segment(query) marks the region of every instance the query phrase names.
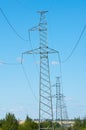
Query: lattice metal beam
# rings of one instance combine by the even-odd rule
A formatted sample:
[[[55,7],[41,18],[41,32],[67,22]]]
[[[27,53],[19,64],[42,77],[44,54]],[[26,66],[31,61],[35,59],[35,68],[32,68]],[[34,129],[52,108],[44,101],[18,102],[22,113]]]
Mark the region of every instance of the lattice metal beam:
[[[53,116],[52,101],[51,89],[50,76],[49,61],[48,54],[53,53],[57,53],[59,52],[55,50],[48,47],[47,29],[47,24],[46,15],[47,11],[39,11],[38,13],[40,14],[40,18],[39,25],[29,30],[30,31],[38,30],[39,31],[40,39],[40,43],[39,47],[30,51],[25,51],[27,52],[22,53],[22,55],[25,54],[40,54],[40,77],[39,92],[39,130],[44,129],[49,129],[47,130],[51,129],[52,130],[53,128]],[[44,127],[41,124],[46,121],[48,125]]]

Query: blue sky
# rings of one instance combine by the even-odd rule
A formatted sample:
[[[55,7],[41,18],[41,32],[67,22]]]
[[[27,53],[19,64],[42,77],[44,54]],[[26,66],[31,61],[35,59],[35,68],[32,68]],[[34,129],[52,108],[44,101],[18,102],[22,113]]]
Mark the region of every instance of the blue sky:
[[[22,52],[36,48],[39,46],[39,33],[36,31],[31,33],[31,44],[29,41],[27,42],[19,38],[8,24],[6,20],[0,11],[0,62],[12,63],[16,63],[19,65],[8,65],[0,64],[0,118],[3,118],[7,112],[11,112],[15,114],[17,118],[24,119],[27,114],[32,118],[38,118],[38,114],[39,82],[39,57],[31,55],[25,55],[23,62],[24,68],[27,73],[29,81],[27,81],[22,68],[19,63],[21,56]],[[25,39],[29,39],[28,29],[29,29],[35,26],[39,23],[39,15],[36,11],[43,10],[48,10],[47,16],[48,28],[48,42],[50,47],[54,48],[60,52],[62,62],[70,53],[78,39],[80,35],[82,30],[86,23],[86,1],[84,0],[27,0],[0,0],[0,7],[12,25],[19,34]],[[86,55],[86,49],[85,51],[86,46],[85,41],[86,43],[86,30],[81,39],[79,44],[73,54],[69,60],[62,64],[62,85],[65,97],[69,118],[82,117],[86,117],[86,100],[85,102],[86,96],[85,92],[86,90],[86,63],[85,59]],[[50,61],[51,79],[52,79],[51,84],[55,84],[55,78],[59,73],[59,64],[54,64],[58,62],[58,56],[54,54],[55,55],[51,55]],[[53,72],[53,77],[52,75]]]

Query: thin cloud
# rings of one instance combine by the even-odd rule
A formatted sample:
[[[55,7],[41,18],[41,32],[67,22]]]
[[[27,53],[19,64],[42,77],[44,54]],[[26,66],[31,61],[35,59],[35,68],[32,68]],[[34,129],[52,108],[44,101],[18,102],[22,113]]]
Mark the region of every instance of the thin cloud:
[[[69,98],[65,98],[66,101],[74,101],[74,99],[70,97]]]
[[[20,62],[24,62],[24,59],[22,57],[18,57],[16,58],[17,62],[22,63]]]
[[[60,63],[56,61],[52,61],[51,64],[54,65],[58,65]]]

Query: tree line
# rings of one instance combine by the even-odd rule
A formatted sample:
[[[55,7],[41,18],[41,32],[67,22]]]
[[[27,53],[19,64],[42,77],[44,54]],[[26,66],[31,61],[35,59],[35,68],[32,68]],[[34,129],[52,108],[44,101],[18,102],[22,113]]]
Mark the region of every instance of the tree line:
[[[74,120],[74,125],[71,127],[69,127],[69,130],[86,130],[86,116],[84,119],[80,119],[80,117],[75,119]]]
[[[9,113],[7,114],[6,114],[5,118],[0,120],[0,130],[38,130],[38,123],[35,123],[37,122],[33,120],[27,115],[25,120],[22,124],[18,122],[20,121],[18,120],[17,120],[14,114]],[[47,120],[45,121],[40,124],[41,126],[41,128],[46,128],[48,126],[52,126],[52,122],[49,120]],[[54,128],[59,128],[59,130],[60,130],[61,126],[60,124],[55,122],[54,124]]]
[[[9,113],[7,114],[6,114],[5,118],[0,120],[0,130],[33,130],[33,129],[37,130],[38,128],[38,124],[34,122],[31,118],[28,117],[30,116],[26,116],[26,118],[24,122],[25,123],[20,124],[18,120],[16,118],[14,114]]]
[[[33,120],[27,115],[25,120],[24,123],[20,124],[22,123],[19,123],[19,120],[17,120],[14,114],[9,113],[7,114],[6,114],[5,118],[0,120],[0,130],[38,130],[38,123],[37,123]],[[55,122],[54,123],[54,130],[86,130],[86,118],[83,119],[83,120],[79,118],[75,118],[77,119],[74,119],[74,125],[72,126],[68,126],[70,127],[65,126],[65,127],[60,125],[59,123]],[[50,125],[52,125],[52,122],[50,121],[45,121],[41,123],[41,127],[45,128]]]

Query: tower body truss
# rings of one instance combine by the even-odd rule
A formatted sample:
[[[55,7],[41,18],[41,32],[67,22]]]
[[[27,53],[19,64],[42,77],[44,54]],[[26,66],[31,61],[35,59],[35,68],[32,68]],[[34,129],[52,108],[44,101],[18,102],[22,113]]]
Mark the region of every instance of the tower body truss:
[[[56,121],[60,120],[62,124],[62,100],[61,95],[62,97],[61,92],[60,79],[58,76],[56,79]]]
[[[39,90],[39,130],[44,129],[42,130],[47,129],[53,129],[53,116],[52,103],[51,88],[50,77],[49,62],[48,54],[53,53],[57,53],[59,52],[55,50],[48,47],[47,32],[47,24],[46,15],[47,11],[41,11],[37,12],[40,14],[40,20],[38,26],[34,27],[31,29],[29,30],[32,31],[37,30],[39,31],[40,39],[40,44],[38,48],[28,51],[27,51],[21,54],[40,54],[40,75]],[[46,125],[43,125],[43,123],[45,123],[46,121]]]
[[[60,77],[57,77],[56,80],[56,98],[55,96],[56,100],[56,122],[60,122],[62,130],[64,126],[65,127],[66,127],[68,122],[68,116],[67,111],[66,104],[64,100],[64,96],[61,91],[61,88]]]
[[[40,125],[42,122],[45,121],[52,121],[53,119],[52,103],[51,89],[50,76],[49,65],[48,52],[48,48],[47,33],[47,26],[46,15],[46,11],[42,11],[44,12],[40,12],[40,21],[39,25],[40,39],[40,81],[39,96],[39,118],[40,124],[39,122],[40,127],[39,125],[39,129],[41,129],[41,125]],[[51,126],[47,126],[47,129],[51,129],[52,128],[52,124]]]

